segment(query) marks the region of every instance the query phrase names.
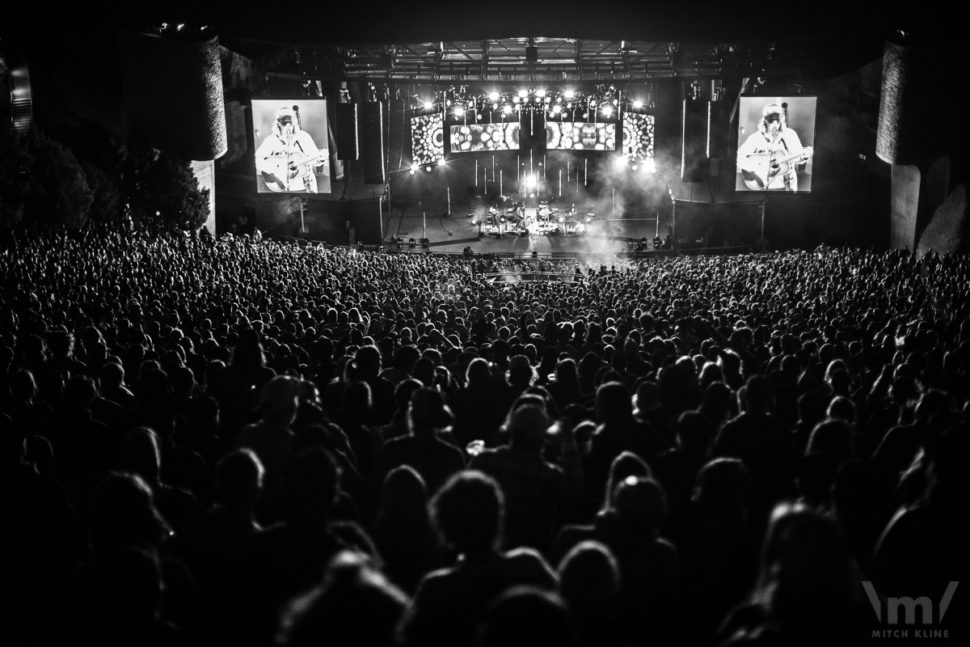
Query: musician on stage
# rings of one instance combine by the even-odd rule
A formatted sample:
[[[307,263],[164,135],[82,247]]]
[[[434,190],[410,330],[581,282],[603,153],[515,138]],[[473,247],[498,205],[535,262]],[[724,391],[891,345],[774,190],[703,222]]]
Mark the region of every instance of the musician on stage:
[[[324,164],[327,163],[326,152],[318,149],[311,135],[300,127],[299,110],[298,106],[283,106],[277,110],[271,132],[258,147],[255,154],[257,171],[261,174],[268,188],[276,192],[295,192],[318,193],[317,175],[322,172]]]
[[[794,192],[798,190],[798,173],[804,171],[807,164],[813,153],[812,147],[803,147],[797,132],[788,126],[785,112],[781,106],[773,103],[766,105],[763,109],[757,132],[749,135],[737,150],[737,166],[747,187],[754,190],[780,190]]]

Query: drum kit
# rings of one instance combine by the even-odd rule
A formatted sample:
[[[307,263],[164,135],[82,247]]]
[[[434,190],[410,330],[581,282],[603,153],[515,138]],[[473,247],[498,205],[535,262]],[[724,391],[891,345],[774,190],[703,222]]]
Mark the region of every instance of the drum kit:
[[[557,208],[550,208],[548,202],[539,202],[539,207],[537,211],[537,222],[556,222],[561,220],[559,215],[561,209]]]

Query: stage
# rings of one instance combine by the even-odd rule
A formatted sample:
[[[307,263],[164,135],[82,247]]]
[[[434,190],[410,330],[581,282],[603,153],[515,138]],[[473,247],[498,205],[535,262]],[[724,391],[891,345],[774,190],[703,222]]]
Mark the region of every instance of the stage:
[[[526,255],[535,252],[542,255],[613,254],[652,250],[654,237],[668,235],[668,225],[662,213],[650,218],[614,218],[608,204],[586,203],[543,204],[524,202],[499,206],[480,204],[465,205],[449,215],[443,214],[431,215],[419,208],[395,209],[385,228],[384,244],[387,249],[399,248],[403,251],[431,251],[443,253],[459,253],[469,248],[476,253]]]

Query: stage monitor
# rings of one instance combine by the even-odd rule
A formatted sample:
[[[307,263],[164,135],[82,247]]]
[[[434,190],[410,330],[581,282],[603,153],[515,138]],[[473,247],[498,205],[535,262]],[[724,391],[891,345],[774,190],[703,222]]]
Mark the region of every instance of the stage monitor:
[[[452,154],[472,152],[482,152],[519,150],[519,141],[520,125],[518,121],[480,124],[451,125],[450,130],[450,145]]]
[[[443,116],[439,113],[411,117],[412,162],[421,166],[434,164],[445,157],[444,147]]]
[[[811,191],[814,165],[814,144],[817,97],[741,97],[739,108],[739,132],[737,157],[736,191],[790,192],[806,193]]]
[[[327,193],[331,192],[326,99],[252,99],[252,115],[255,146],[255,164],[257,193]]]
[[[602,151],[616,151],[616,123],[594,122],[568,122],[546,121],[547,150]]]
[[[629,159],[643,161],[654,158],[654,146],[655,120],[654,115],[628,112],[623,114],[623,135],[622,152],[627,155]]]

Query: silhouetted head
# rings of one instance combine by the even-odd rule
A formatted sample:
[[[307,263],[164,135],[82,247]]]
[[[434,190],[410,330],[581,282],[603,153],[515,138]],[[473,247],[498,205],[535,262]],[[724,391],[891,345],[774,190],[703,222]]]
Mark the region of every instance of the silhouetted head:
[[[480,472],[469,470],[455,475],[436,493],[431,502],[432,515],[444,541],[460,553],[482,553],[494,549],[500,543],[504,516],[504,497],[498,484],[490,477]]]
[[[454,422],[454,417],[439,390],[429,387],[423,387],[412,392],[409,410],[409,425],[412,432],[418,434],[431,432],[436,429],[443,429],[449,427]]]
[[[632,418],[632,401],[626,388],[621,382],[609,382],[597,388],[595,409],[597,418],[604,422],[624,422]]]
[[[150,484],[154,484],[158,481],[161,464],[161,455],[157,435],[151,428],[141,426],[130,429],[121,442],[121,465],[122,469],[138,475]]]
[[[215,489],[218,500],[231,509],[251,511],[256,503],[263,488],[264,469],[258,457],[250,448],[240,448],[232,451],[219,460],[215,469]]]
[[[614,499],[617,515],[622,525],[630,531],[638,533],[656,533],[666,516],[668,507],[665,493],[659,483],[651,478],[641,478],[630,476],[623,480],[617,487]]]
[[[89,509],[89,525],[92,547],[98,552],[126,546],[153,548],[172,533],[169,526],[155,507],[153,493],[149,485],[140,477],[134,474],[110,471],[95,487],[91,495]]]
[[[837,626],[844,619],[856,586],[850,557],[842,532],[835,521],[802,504],[783,503],[776,506],[771,516],[764,541],[758,586],[755,593],[755,601],[762,604],[783,630],[817,632],[827,627]]]
[[[417,515],[423,517],[426,513],[428,498],[427,488],[424,480],[416,470],[408,465],[401,465],[390,471],[385,478],[381,489],[379,505],[379,516],[386,517],[409,517]]]
[[[508,590],[499,596],[486,610],[477,636],[476,647],[533,647],[537,645],[571,645],[574,640],[574,633],[570,616],[561,598],[555,593],[532,587],[517,587]]]
[[[272,378],[265,384],[261,392],[260,405],[263,420],[277,421],[288,425],[295,420],[299,406],[298,397],[300,390],[299,380],[290,376],[280,375]]]
[[[717,458],[707,463],[699,472],[693,498],[695,503],[716,514],[727,513],[735,515],[744,511],[752,486],[752,479],[748,470],[741,460],[734,458]]]
[[[511,412],[506,425],[506,430],[510,436],[512,447],[528,452],[537,453],[542,449],[545,438],[545,432],[552,422],[542,407],[532,404],[528,404],[515,409]]]
[[[573,609],[581,609],[597,607],[613,604],[620,590],[620,577],[618,564],[610,549],[598,541],[584,541],[573,547],[559,563],[560,588],[563,596]]]
[[[276,644],[286,647],[309,647],[321,645],[396,645],[395,632],[408,604],[408,597],[395,586],[363,555],[346,550],[337,554],[329,564],[320,585],[290,601],[284,608]]]

